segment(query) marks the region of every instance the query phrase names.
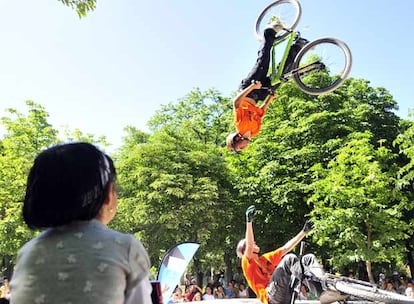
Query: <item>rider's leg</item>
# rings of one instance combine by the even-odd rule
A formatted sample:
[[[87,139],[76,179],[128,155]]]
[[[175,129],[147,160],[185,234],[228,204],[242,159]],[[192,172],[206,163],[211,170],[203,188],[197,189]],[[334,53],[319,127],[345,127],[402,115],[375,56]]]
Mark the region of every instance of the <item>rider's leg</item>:
[[[315,255],[311,254],[307,254],[302,257],[302,264],[304,268],[304,273],[308,276],[312,276],[312,274],[318,278],[319,279],[323,279],[325,275],[325,273],[323,269],[316,259]],[[309,288],[310,292],[314,294],[319,297],[323,291],[322,285],[321,282],[305,279],[304,281],[305,285]]]
[[[292,296],[292,289],[292,285],[299,284],[301,280],[302,274],[302,270],[300,264],[299,259],[296,255],[292,254],[286,254],[274,271],[270,282],[268,286],[268,291],[269,303],[274,304],[282,304],[289,303]]]
[[[302,263],[304,267],[305,272],[308,271],[312,272],[313,274],[319,278],[323,278],[325,275],[325,273],[323,269],[319,263],[318,262],[314,254],[307,254],[302,257]]]
[[[258,56],[255,64],[249,74],[241,82],[239,89],[241,91],[246,88],[254,81],[260,81],[263,87],[270,87],[270,78],[267,76],[269,68],[271,55],[271,49],[275,40],[276,32],[271,28],[267,28],[264,32],[264,39],[261,44],[258,52]],[[264,90],[253,90],[251,97],[255,99],[256,101],[260,100],[264,100],[268,94],[268,90],[262,89]]]
[[[299,52],[309,41],[303,38],[298,38],[292,45],[288,54],[284,68],[283,73],[286,73],[292,70],[293,68],[293,66],[294,60]]]

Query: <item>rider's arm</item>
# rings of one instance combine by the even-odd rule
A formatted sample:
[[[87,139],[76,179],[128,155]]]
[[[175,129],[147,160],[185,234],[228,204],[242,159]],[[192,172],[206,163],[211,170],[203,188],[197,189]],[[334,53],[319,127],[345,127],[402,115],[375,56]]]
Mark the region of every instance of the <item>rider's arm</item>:
[[[268,107],[273,100],[276,99],[277,96],[274,94],[269,94],[264,101],[264,103],[259,107],[265,111],[263,112],[266,112]]]
[[[236,96],[233,102],[233,106],[236,110],[239,106],[241,102],[252,90],[256,89],[260,89],[261,87],[262,86],[260,81],[255,81],[242,91]]]
[[[296,235],[296,236],[291,239],[285,244],[280,248],[282,252],[282,256],[283,256],[291,251],[307,234],[307,233],[302,230]]]
[[[251,205],[247,208],[246,213],[246,228],[245,235],[246,247],[244,252],[244,256],[245,256],[250,260],[252,257],[255,244],[253,230],[253,221],[254,215],[256,210],[254,205]]]
[[[254,239],[253,226],[252,222],[246,222],[246,230],[245,232],[246,246],[244,254],[249,260],[252,256],[254,245]]]

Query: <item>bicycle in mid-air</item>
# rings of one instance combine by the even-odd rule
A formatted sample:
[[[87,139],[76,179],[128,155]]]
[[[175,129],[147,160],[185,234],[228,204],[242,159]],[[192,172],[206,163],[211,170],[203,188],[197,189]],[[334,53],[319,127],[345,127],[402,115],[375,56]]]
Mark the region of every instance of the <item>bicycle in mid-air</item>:
[[[300,3],[296,0],[280,0],[273,2],[263,9],[257,18],[255,25],[255,35],[259,40],[263,39],[263,33],[265,28],[276,18],[281,22],[283,29],[277,32],[275,41],[272,49],[270,69],[271,87],[267,89],[274,91],[282,83],[293,79],[300,89],[307,94],[318,95],[330,92],[339,87],[345,80],[348,76],[352,65],[352,57],[350,49],[343,41],[333,37],[320,38],[310,42],[305,39],[300,37],[300,33],[294,30],[298,24],[301,16],[302,10]],[[281,60],[277,59],[276,48],[283,43],[286,44],[284,52],[280,54]],[[287,60],[289,53],[296,49],[300,49],[294,58],[293,63],[289,64]]]

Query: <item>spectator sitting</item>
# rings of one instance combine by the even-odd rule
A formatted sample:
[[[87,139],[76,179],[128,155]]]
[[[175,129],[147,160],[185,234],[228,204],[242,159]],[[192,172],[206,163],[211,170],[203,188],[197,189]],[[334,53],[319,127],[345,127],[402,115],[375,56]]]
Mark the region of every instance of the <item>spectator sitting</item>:
[[[232,298],[236,298],[236,294],[234,288],[233,282],[228,282],[227,287],[228,288],[224,289],[225,297],[228,299]]]
[[[8,277],[4,277],[3,280],[3,284],[0,288],[0,298],[3,299],[7,299],[7,301],[10,297],[10,295],[9,282]]]
[[[241,298],[249,298],[249,294],[248,289],[247,289],[245,284],[242,282],[240,283],[239,284],[239,290],[238,297]]]
[[[194,296],[192,301],[202,301],[202,296],[201,292],[196,292]]]
[[[224,286],[218,285],[215,290],[214,297],[215,295],[215,299],[224,299],[226,298],[223,287]]]
[[[121,233],[107,227],[114,217],[117,209],[117,195],[115,186],[116,174],[112,159],[89,143],[70,143],[51,147],[38,154],[28,176],[26,191],[23,204],[23,218],[30,229],[46,229],[20,249],[16,261],[16,265],[10,285],[12,303],[26,304],[31,303],[129,303],[152,304],[151,293],[152,289],[149,279],[150,260],[147,253],[141,243],[132,235]]]
[[[405,295],[410,298],[414,299],[414,280],[409,280],[408,278],[407,286],[405,290]]]
[[[211,287],[209,286],[208,285],[205,289],[205,292],[202,298],[204,300],[214,300],[215,298],[213,294],[213,291]]]
[[[396,292],[396,291],[392,282],[388,281],[386,284],[386,291],[391,292],[397,293]]]

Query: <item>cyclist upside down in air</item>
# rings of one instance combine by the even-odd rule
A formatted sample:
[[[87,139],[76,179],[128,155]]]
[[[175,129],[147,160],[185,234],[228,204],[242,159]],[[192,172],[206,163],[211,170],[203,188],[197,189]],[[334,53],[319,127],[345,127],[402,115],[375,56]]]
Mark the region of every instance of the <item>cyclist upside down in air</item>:
[[[234,116],[234,122],[237,132],[229,134],[226,141],[228,149],[234,153],[240,151],[248,146],[252,137],[257,136],[260,130],[262,119],[271,101],[276,98],[273,92],[269,89],[261,87],[270,87],[271,83],[267,74],[269,69],[271,49],[276,38],[276,33],[283,28],[278,21],[264,30],[264,38],[259,49],[257,61],[251,71],[246,78],[242,80],[239,89],[240,93],[236,97],[233,102]],[[257,106],[257,102],[261,100],[263,101],[262,105]]]
[[[284,28],[282,24],[278,19],[273,22],[265,29],[262,42],[258,52],[258,56],[255,64],[246,78],[242,80],[239,89],[240,92],[233,101],[234,117],[234,124],[237,132],[228,135],[226,141],[228,149],[233,152],[239,152],[248,146],[251,138],[258,135],[260,131],[262,120],[270,103],[277,97],[271,88],[271,80],[268,74],[271,56],[270,52],[272,48],[278,32]],[[293,63],[296,55],[302,47],[301,44],[294,43],[289,52],[284,70],[289,69]],[[258,101],[264,101],[259,107],[257,104]]]

